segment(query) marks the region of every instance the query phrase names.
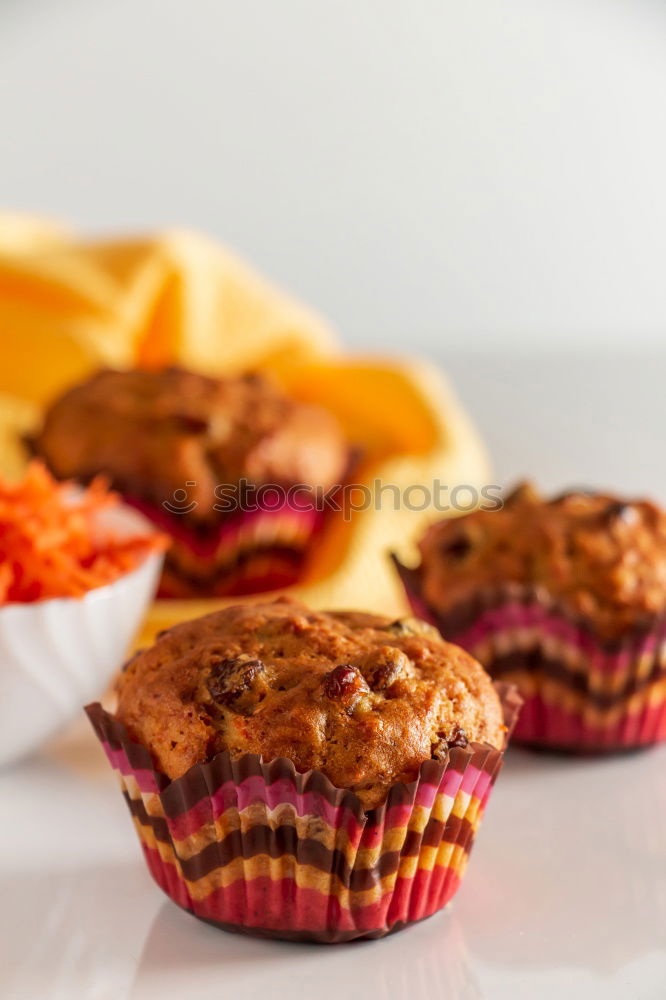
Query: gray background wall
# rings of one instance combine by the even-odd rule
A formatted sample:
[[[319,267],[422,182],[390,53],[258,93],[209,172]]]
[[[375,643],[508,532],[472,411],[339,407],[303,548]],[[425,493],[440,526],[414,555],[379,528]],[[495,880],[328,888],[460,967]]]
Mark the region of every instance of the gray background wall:
[[[666,327],[666,5],[656,0],[241,0],[0,0],[0,192],[6,205],[57,214],[91,231],[181,223],[204,229],[226,240],[330,316],[351,343],[435,352],[505,348],[595,348],[661,343]]]

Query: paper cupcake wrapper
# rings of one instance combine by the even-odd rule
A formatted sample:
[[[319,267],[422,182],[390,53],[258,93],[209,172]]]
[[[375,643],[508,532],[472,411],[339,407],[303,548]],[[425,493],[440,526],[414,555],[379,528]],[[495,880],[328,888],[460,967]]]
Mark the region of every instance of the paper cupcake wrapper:
[[[161,577],[158,595],[159,599],[168,601],[197,600],[212,598],[233,598],[270,592],[294,585],[301,577],[304,555],[285,549],[266,549],[246,554],[232,567],[228,567],[205,579],[191,579],[174,567],[166,565]]]
[[[260,509],[229,514],[210,532],[198,534],[190,529],[183,519],[131,497],[127,501],[173,538],[167,555],[158,596],[164,598],[186,598],[194,596],[229,596],[264,591],[292,585],[299,580],[310,541],[322,526],[323,514],[315,510],[300,510],[285,502],[275,509]]]
[[[479,660],[493,677],[516,684],[525,702],[514,732],[513,741],[581,752],[609,751],[644,746],[666,739],[666,620],[656,621],[653,627],[640,629],[617,640],[604,640],[595,634],[592,624],[574,617],[543,589],[512,584],[481,590],[473,599],[442,614],[429,607],[422,597],[418,571],[408,569],[395,562],[414,612],[434,623],[448,640],[463,647]]]
[[[334,787],[321,772],[296,773],[292,762],[281,758],[267,764],[251,753],[235,761],[225,751],[206,764],[195,765],[181,778],[171,781],[153,767],[149,751],[130,740],[124,726],[94,703],[85,709],[113,768],[117,771],[151,875],[171,899],[200,918],[229,930],[270,937],[328,942],[383,936],[432,914],[447,904],[458,888],[483,811],[504,755],[486,743],[451,749],[445,761],[424,761],[416,781],[393,785],[381,807],[366,813],[355,793]],[[521,701],[513,687],[500,685],[508,737]]]

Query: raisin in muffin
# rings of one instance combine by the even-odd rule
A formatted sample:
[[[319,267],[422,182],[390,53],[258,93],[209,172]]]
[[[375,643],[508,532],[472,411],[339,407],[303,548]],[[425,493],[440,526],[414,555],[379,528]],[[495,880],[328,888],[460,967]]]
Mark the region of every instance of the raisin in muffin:
[[[416,619],[391,620],[356,612],[316,613],[291,600],[280,599],[272,603],[231,607],[170,629],[151,648],[135,656],[120,679],[118,715],[132,737],[150,750],[157,765],[169,778],[178,778],[193,766],[227,750],[235,759],[247,753],[261,755],[265,761],[287,757],[299,772],[319,770],[337,787],[353,789],[366,808],[378,806],[393,783],[414,780],[423,761],[443,757],[449,748],[483,741],[501,750],[506,735],[500,699],[485,671],[464,651],[443,641],[434,628]]]
[[[570,748],[599,749],[638,745],[666,737],[666,668],[664,662],[666,627],[666,513],[649,500],[626,500],[597,492],[573,491],[546,500],[529,482],[514,489],[500,511],[479,511],[432,525],[419,544],[421,562],[413,571],[398,565],[414,607],[481,660],[491,674],[518,682],[527,701],[516,731],[516,738]]]
[[[340,483],[347,469],[349,450],[337,421],[328,411],[287,398],[270,380],[254,373],[219,379],[173,367],[158,371],[102,371],[67,392],[50,406],[33,447],[57,477],[86,481],[101,473],[109,477],[112,486],[171,536],[173,542],[166,560],[162,596],[183,596],[240,593],[293,583],[298,576],[306,550],[322,519],[311,497]],[[287,491],[299,484],[298,500]],[[268,485],[275,485],[281,492],[266,490]]]

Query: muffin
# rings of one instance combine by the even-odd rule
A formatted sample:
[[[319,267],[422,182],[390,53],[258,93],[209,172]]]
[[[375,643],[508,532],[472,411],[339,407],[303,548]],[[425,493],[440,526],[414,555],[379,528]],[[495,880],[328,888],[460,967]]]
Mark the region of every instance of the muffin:
[[[254,373],[218,379],[173,367],[157,371],[101,371],[51,404],[32,446],[56,477],[87,481],[99,474],[106,475],[114,488],[172,538],[161,585],[161,596],[180,597],[245,593],[287,585],[298,580],[308,548],[324,516],[316,497],[340,484],[348,468],[349,449],[336,419],[326,410],[289,399],[270,380]]]
[[[516,741],[577,751],[611,750],[650,744],[666,738],[666,514],[650,501],[624,499],[600,493],[572,491],[547,500],[529,483],[521,484],[508,496],[502,510],[476,512],[432,525],[420,542],[420,565],[410,570],[395,560],[413,607],[481,661],[492,676],[518,684],[525,701],[515,732]]]
[[[328,941],[381,936],[444,907],[457,889],[483,808],[497,773],[517,705],[516,696],[503,687],[498,691],[480,665],[462,650],[443,641],[434,628],[416,619],[393,620],[356,612],[315,613],[283,597],[275,602],[228,608],[172,628],[130,661],[120,680],[116,717],[93,705],[87,711],[113,766],[119,771],[148,864],[157,882],[174,900],[198,916],[229,929],[270,936]]]

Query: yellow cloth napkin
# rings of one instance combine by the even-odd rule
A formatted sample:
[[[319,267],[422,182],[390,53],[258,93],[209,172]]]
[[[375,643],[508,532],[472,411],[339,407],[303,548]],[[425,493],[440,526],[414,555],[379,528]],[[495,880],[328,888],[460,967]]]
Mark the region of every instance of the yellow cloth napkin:
[[[63,231],[27,220],[24,228],[15,216],[5,221],[0,215],[0,391],[42,403],[102,365],[126,366],[134,364],[159,365],[177,360],[195,369],[224,372],[267,363],[282,357],[297,357],[332,348],[333,338],[322,319],[267,282],[227,250],[201,236],[184,232],[164,233],[152,238],[98,242],[69,239]]]
[[[55,224],[20,216],[0,216],[0,473],[15,475],[24,459],[18,436],[38,420],[41,407],[64,389],[100,367],[178,363],[214,374],[253,368],[270,369],[295,397],[318,401],[335,412],[365,455],[358,479],[371,487],[377,480],[404,489],[415,482],[430,486],[435,477],[448,484],[482,485],[488,475],[485,454],[476,433],[438,371],[430,364],[344,357],[325,321],[260,276],[226,248],[194,233],[175,231],[142,238],[95,241],[77,238]],[[350,523],[332,519],[307,578],[294,592],[316,606],[359,607],[391,613],[404,609],[404,601],[386,554],[392,547],[403,551],[436,513],[393,508],[392,502],[355,513]],[[156,602],[144,638],[173,622],[210,610],[222,601]]]

